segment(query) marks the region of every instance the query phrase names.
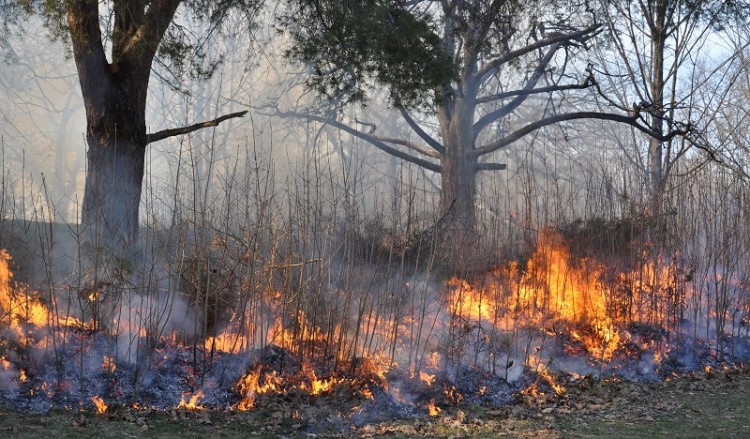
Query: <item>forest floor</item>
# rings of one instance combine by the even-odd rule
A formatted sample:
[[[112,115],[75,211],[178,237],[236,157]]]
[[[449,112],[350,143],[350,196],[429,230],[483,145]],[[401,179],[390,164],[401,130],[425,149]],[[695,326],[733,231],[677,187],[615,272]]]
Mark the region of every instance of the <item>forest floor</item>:
[[[521,395],[515,403],[505,407],[492,409],[467,405],[450,408],[433,417],[416,417],[336,430],[322,429],[287,418],[278,412],[260,407],[248,412],[190,411],[183,409],[161,411],[113,407],[101,414],[57,410],[42,414],[22,412],[14,408],[0,407],[0,437],[26,438],[41,437],[70,438],[248,438],[416,438],[421,437],[446,438],[593,438],[714,437],[719,438],[750,437],[750,369],[731,369],[671,378],[660,383],[640,383],[584,378],[567,384],[567,391],[560,396],[539,395],[535,396]]]

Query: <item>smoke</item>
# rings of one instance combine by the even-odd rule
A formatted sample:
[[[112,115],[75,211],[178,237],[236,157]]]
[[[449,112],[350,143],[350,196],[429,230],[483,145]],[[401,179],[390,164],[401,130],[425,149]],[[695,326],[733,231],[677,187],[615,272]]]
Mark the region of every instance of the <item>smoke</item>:
[[[16,394],[19,388],[18,379],[20,371],[9,361],[5,359],[0,359],[0,391],[6,392],[12,395]]]

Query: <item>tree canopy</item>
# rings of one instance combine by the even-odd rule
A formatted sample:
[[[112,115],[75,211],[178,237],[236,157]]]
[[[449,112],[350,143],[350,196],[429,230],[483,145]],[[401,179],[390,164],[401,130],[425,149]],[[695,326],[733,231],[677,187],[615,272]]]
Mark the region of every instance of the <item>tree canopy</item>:
[[[281,27],[290,33],[295,43],[287,52],[288,57],[307,63],[310,73],[308,84],[322,94],[346,102],[365,101],[374,81],[389,85],[391,102],[397,106],[409,106],[423,104],[435,98],[434,89],[454,79],[457,73],[457,62],[445,48],[438,32],[438,24],[427,9],[421,9],[402,1],[384,0],[323,1],[311,0],[294,0],[280,19]]]

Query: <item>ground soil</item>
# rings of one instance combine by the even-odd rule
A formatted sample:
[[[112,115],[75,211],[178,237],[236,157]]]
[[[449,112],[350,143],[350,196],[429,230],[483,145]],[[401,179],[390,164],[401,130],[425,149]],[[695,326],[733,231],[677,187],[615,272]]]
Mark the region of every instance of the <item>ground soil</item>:
[[[113,438],[151,437],[156,438],[238,438],[242,437],[275,438],[410,438],[423,437],[446,438],[488,438],[499,437],[522,438],[593,438],[714,437],[719,438],[750,437],[750,369],[733,369],[710,370],[705,373],[674,377],[660,383],[634,383],[611,379],[579,378],[565,381],[566,392],[560,396],[547,394],[519,395],[515,403],[498,409],[467,405],[447,407],[436,417],[423,416],[352,427],[330,428],[336,425],[335,418],[324,424],[328,427],[320,428],[310,422],[300,422],[294,411],[259,407],[248,412],[193,411],[182,409],[163,411],[112,406],[103,414],[65,410],[58,410],[47,413],[25,413],[10,407],[0,408],[0,437]]]

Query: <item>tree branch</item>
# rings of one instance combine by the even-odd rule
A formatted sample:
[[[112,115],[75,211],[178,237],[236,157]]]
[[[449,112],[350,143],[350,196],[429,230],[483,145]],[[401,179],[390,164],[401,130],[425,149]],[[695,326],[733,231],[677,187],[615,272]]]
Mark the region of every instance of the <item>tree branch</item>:
[[[146,62],[150,64],[155,54],[158,47],[162,40],[167,29],[171,23],[178,7],[182,0],[158,0],[151,3],[145,15],[142,19],[143,23],[135,29],[132,30],[128,38],[122,42],[120,53],[123,57],[127,57],[134,62],[138,60],[142,62]]]
[[[520,95],[532,95],[562,91],[584,89],[595,85],[587,79],[585,82],[578,84],[574,84],[556,85],[536,88],[531,90],[515,90],[481,97],[477,99],[477,104],[485,104],[500,100],[511,98]]]
[[[476,156],[484,155],[495,151],[506,146],[543,127],[565,121],[580,119],[595,119],[612,121],[629,125],[658,140],[665,142],[679,135],[687,135],[692,129],[689,124],[665,134],[661,134],[645,126],[638,123],[641,120],[640,113],[637,108],[633,115],[626,115],[586,111],[561,114],[548,117],[529,124],[520,129],[497,141],[477,148],[474,152]]]
[[[445,154],[445,148],[440,143],[425,132],[416,122],[411,116],[404,108],[400,108],[400,112],[402,116],[407,123],[417,135],[421,138],[431,147],[440,154]]]
[[[213,120],[207,121],[184,127],[164,130],[147,135],[147,144],[166,139],[170,137],[187,134],[204,128],[217,126],[224,121],[233,118],[243,117],[249,111],[241,111],[222,116]]]
[[[476,167],[477,171],[490,171],[503,170],[507,169],[507,164],[485,162],[487,163],[478,163]]]
[[[478,120],[473,127],[475,139],[480,132],[494,121],[509,114],[519,107],[528,98],[541,77],[542,77],[552,59],[559,48],[562,47],[561,43],[557,43],[551,47],[542,59],[540,59],[538,65],[519,95],[510,102],[493,111],[489,112]]]
[[[384,139],[355,129],[347,125],[336,120],[314,115],[290,111],[286,112],[281,112],[277,108],[275,114],[280,117],[285,118],[292,117],[305,119],[314,121],[329,125],[348,133],[355,137],[359,138],[366,141],[381,150],[391,155],[429,170],[438,173],[442,172],[442,166],[424,159],[418,158],[392,147],[386,144],[386,142],[392,142],[394,139]],[[417,151],[427,155],[423,150],[419,149]],[[399,141],[398,144],[405,144],[408,142]]]
[[[485,66],[474,75],[481,81],[487,76],[504,64],[512,60],[523,56],[536,50],[559,43],[566,44],[571,44],[573,41],[583,43],[600,32],[601,25],[594,25],[574,32],[566,33],[555,33],[524,47],[508,52],[504,55],[497,58]]]

